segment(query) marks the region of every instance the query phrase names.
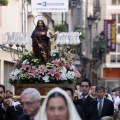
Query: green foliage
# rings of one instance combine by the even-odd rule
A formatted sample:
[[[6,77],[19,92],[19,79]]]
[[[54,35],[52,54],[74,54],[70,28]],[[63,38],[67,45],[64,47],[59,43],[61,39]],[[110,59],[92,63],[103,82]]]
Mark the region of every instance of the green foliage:
[[[0,4],[4,5],[8,5],[8,0],[0,0]]]
[[[67,29],[65,25],[63,24],[59,24],[54,26],[55,30],[56,31],[63,32],[67,32]]]

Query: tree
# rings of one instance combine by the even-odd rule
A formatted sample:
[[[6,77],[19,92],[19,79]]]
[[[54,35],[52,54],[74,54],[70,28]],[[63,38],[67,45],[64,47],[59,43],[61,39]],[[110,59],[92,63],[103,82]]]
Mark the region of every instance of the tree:
[[[56,31],[63,32],[67,32],[67,27],[63,24],[59,24],[54,26],[55,30]]]
[[[8,5],[8,0],[0,0],[0,6],[4,6]]]

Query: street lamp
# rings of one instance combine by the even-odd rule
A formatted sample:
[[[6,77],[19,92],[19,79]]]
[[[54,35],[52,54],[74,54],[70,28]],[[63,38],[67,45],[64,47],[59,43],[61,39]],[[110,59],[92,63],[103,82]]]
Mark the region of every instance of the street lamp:
[[[100,38],[102,42],[103,41],[105,36],[105,34],[103,30],[100,34]]]
[[[27,39],[26,41],[27,34],[25,33],[19,33],[15,32],[11,33],[7,32],[5,35],[6,43],[5,44],[9,46],[10,52],[11,58],[12,56],[13,61],[18,61],[16,60],[22,57],[22,53],[24,52],[25,47],[27,43]],[[16,47],[17,48],[15,52],[13,52],[13,49]],[[17,58],[16,56],[17,54]]]
[[[87,45],[88,45],[88,52],[87,50],[88,54],[88,58],[91,58],[92,57],[91,52],[92,54],[92,23],[94,19],[91,15],[88,17],[87,18],[89,30],[88,33],[89,31],[88,37],[89,35],[88,39],[89,38]],[[90,55],[91,55],[91,56],[90,57]]]
[[[94,19],[93,18],[91,15],[88,17],[87,18],[88,22],[88,26],[91,28],[92,27],[92,23]]]
[[[88,25],[87,37],[86,42],[86,56],[88,59],[92,59],[92,50],[93,46],[92,39],[92,24],[93,20],[94,20],[92,16],[91,15],[85,19],[88,19],[86,21]],[[86,70],[86,76],[87,78],[91,78],[91,62],[89,61],[88,60],[86,64],[86,68],[87,72]]]

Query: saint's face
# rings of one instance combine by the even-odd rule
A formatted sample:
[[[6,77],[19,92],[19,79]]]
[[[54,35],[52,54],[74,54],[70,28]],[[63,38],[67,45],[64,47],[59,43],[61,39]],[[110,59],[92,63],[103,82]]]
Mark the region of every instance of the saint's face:
[[[43,27],[43,23],[44,22],[40,21],[39,20],[38,25],[41,29]]]
[[[68,120],[68,109],[66,104],[65,103],[64,99],[60,97],[56,97],[58,98],[50,98],[47,105],[46,109],[48,120]]]

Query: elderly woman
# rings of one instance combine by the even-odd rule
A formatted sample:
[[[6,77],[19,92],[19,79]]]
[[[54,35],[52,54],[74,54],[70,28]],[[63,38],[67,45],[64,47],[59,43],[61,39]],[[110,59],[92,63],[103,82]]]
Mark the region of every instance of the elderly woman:
[[[58,87],[53,89],[47,94],[46,98],[43,103],[41,108],[40,119],[41,120],[81,120],[81,119],[78,114],[75,107],[74,106],[73,102],[72,101],[65,91],[60,88],[59,89]]]
[[[49,58],[50,54],[50,50],[51,46],[50,43],[50,39],[47,35],[47,31],[48,29],[43,21],[44,20],[38,20],[37,25],[31,36],[32,40],[33,53],[34,57],[40,59],[44,61],[47,61]]]

